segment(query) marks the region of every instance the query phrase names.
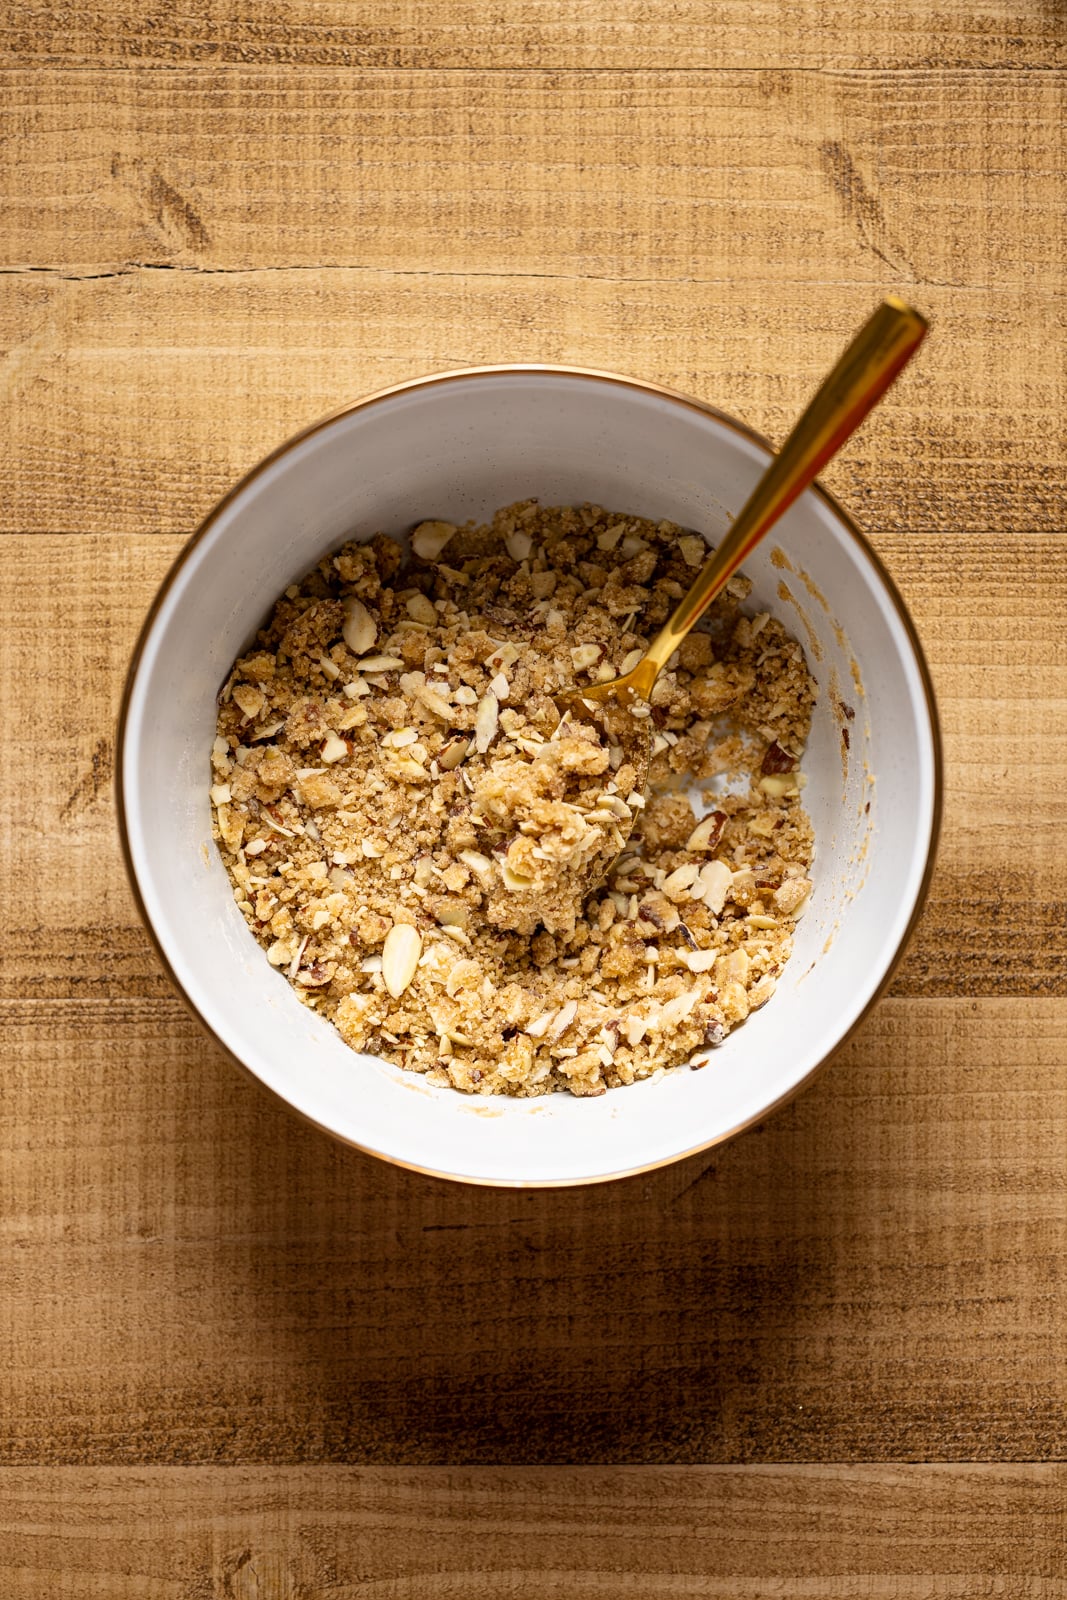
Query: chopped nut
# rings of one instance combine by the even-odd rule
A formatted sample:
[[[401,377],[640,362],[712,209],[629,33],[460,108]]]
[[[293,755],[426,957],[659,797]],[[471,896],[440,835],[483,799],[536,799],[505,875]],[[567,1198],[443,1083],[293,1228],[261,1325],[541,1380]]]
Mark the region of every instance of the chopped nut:
[[[393,926],[386,937],[382,953],[382,973],[387,989],[394,999],[398,998],[409,985],[415,974],[422,948],[422,941],[417,929],[405,922]]]
[[[233,701],[243,712],[245,722],[258,717],[265,704],[265,695],[259,688],[246,684],[240,684],[234,687],[232,694]]]
[[[378,655],[376,656],[365,656],[360,660],[359,665],[362,672],[374,674],[401,669],[404,665],[403,659],[393,655]]]
[[[759,789],[772,797],[780,798],[798,793],[797,775],[793,774],[763,776],[759,781]]]
[[[414,554],[423,560],[434,562],[457,531],[454,525],[441,521],[427,521],[420,524],[412,533],[411,544]]]
[[[416,692],[416,697],[421,705],[444,722],[448,722],[452,719],[453,713],[452,707],[440,691],[423,685]]]
[[[692,535],[686,535],[679,539],[678,544],[679,549],[687,566],[694,568],[699,568],[709,553],[708,547],[702,538]]]
[[[346,742],[332,733],[324,743],[320,752],[321,760],[327,764],[333,764],[347,756],[348,748]]]
[[[787,879],[774,893],[774,906],[779,913],[796,918],[800,916],[809,899],[812,886],[810,880],[803,878]]]
[[[560,1037],[570,1026],[577,1016],[578,1005],[576,999],[569,999],[555,1016],[548,1029],[548,1037],[554,1039]]]
[[[732,886],[733,874],[725,863],[719,860],[713,860],[699,870],[699,881],[704,891],[699,897],[710,912],[715,915],[719,915],[725,906],[726,897]]]
[[[767,748],[761,764],[761,771],[763,775],[783,774],[792,772],[796,765],[796,759],[781,747],[777,741],[772,741]]]
[[[420,593],[409,598],[406,607],[409,616],[417,622],[431,626],[437,622],[437,612],[432,602],[424,595]]]
[[[772,974],[767,974],[748,989],[747,996],[749,1012],[756,1010],[765,1004],[773,996],[776,986],[776,980]]]
[[[714,850],[719,844],[727,819],[725,813],[718,811],[712,811],[700,821],[690,835],[686,843],[686,849],[692,853]]]
[[[457,859],[468,867],[479,877],[486,881],[492,874],[492,863],[489,858],[474,850],[460,850]]]
[[[499,702],[495,693],[490,689],[478,703],[475,722],[475,748],[479,754],[485,754],[497,730],[499,715]]]
[[[527,532],[515,531],[507,536],[505,542],[508,553],[515,561],[520,563],[528,558],[531,552],[533,542],[531,537]]]
[[[346,645],[356,656],[363,656],[375,643],[378,633],[377,624],[363,603],[355,597],[348,597],[345,602],[342,634]]]
[[[662,890],[669,900],[679,902],[689,897],[688,892],[696,880],[701,869],[694,863],[686,863],[669,874],[662,885]]]
[[[453,770],[461,764],[469,752],[471,741],[466,737],[461,735],[452,738],[442,747],[436,758],[438,767],[442,770],[447,771]]]

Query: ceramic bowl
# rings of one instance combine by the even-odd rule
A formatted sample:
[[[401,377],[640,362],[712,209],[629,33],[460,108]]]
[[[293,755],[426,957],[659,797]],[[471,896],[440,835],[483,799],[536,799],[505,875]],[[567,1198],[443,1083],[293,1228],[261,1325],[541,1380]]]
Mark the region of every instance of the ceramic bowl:
[[[424,517],[463,523],[526,496],[557,505],[589,501],[642,517],[667,518],[716,540],[766,464],[769,447],[742,424],[699,402],[631,379],[569,369],[510,367],[444,374],[377,393],[312,426],[258,465],[212,512],[175,561],[151,609],[131,662],[119,729],[119,807],[127,869],[146,924],[176,986],[221,1047],[296,1110],[340,1139],[408,1168],[470,1182],[518,1186],[583,1184],[655,1168],[726,1139],[793,1095],[850,1035],[885,985],[915,923],[930,875],[939,819],[941,780],[936,704],[918,640],[898,592],[860,531],[822,490],[807,491],[747,563],[754,607],[774,613],[802,641],[820,692],[804,769],[817,846],[814,892],[774,998],[730,1037],[703,1071],[687,1068],[595,1098],[483,1099],[432,1086],[384,1060],[350,1052],[330,1024],[305,1009],[263,955],[239,913],[212,838],[208,791],[217,689],[285,587],[346,538],[405,531]]]

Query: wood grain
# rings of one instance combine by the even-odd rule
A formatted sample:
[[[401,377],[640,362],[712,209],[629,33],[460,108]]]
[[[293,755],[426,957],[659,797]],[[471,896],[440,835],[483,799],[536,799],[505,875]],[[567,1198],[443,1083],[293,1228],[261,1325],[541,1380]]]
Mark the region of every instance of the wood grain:
[[[878,298],[875,288],[807,287],[802,298],[776,289],[775,309],[755,313],[742,289],[714,291],[721,313],[709,320],[706,288],[504,279],[273,270],[232,276],[140,271],[112,281],[71,284],[33,275],[0,277],[0,338],[7,346],[9,449],[0,461],[0,531],[161,532],[192,528],[236,479],[290,434],[342,403],[378,387],[435,371],[503,360],[545,360],[626,371],[711,400],[780,439],[825,370]],[[877,416],[824,477],[871,533],[1019,535],[1063,530],[1063,503],[1054,458],[1064,429],[1063,304],[1050,302],[1036,319],[1024,297],[949,296],[924,295],[923,304],[948,324]],[[989,382],[1000,338],[1015,352]],[[1030,361],[1017,355],[1034,340]]]
[[[1062,0],[879,0],[859,10],[838,0],[516,0],[490,8],[471,0],[219,0],[188,6],[34,2],[0,10],[0,696],[0,880],[5,888],[0,1024],[0,1594],[22,1600],[524,1600],[655,1595],[807,1600],[1065,1600],[1067,1414],[1067,885],[1059,823],[1065,717],[1067,58]],[[606,1190],[496,1194],[425,1180],[330,1143],[222,1060],[174,998],[136,921],[118,862],[111,792],[114,716],[128,649],[154,589],[184,537],[235,479],[289,433],[350,397],[439,368],[539,359],[626,371],[704,396],[779,438],[834,353],[884,289],[902,289],[935,319],[920,361],[827,477],[889,561],[925,638],[943,710],[948,784],[944,845],[927,912],[889,998],[806,1095],[726,1148]]]
[[[1067,380],[1061,358],[1066,314],[1057,276],[1066,241],[1064,74],[940,74],[925,78],[659,74],[388,74],[352,88],[320,74],[114,73],[104,101],[91,74],[6,73],[3,118],[9,180],[0,209],[7,273],[0,277],[0,385],[10,418],[10,448],[0,466],[0,529],[140,530],[191,527],[237,475],[296,428],[358,393],[434,369],[505,360],[547,360],[619,368],[706,396],[779,438],[840,346],[887,285],[907,289],[935,318],[935,333],[917,366],[827,478],[873,529],[1031,532],[1064,526],[1057,460],[1067,448]],[[959,187],[959,161],[986,172],[980,195]],[[76,498],[69,487],[83,460],[94,465]]]
[[[1067,791],[1067,747],[1048,733],[1067,718],[1067,671],[1060,646],[1067,593],[1067,535],[1017,538],[1006,570],[999,540],[989,536],[966,540],[966,585],[961,587],[956,543],[933,536],[885,535],[878,541],[927,641],[945,729],[949,797],[938,869],[925,917],[892,991],[898,995],[1067,994],[1067,873],[1062,866],[1058,814],[1045,797]],[[0,580],[0,663],[13,720],[8,762],[0,773],[0,879],[33,886],[33,893],[16,907],[7,927],[0,996],[161,997],[170,992],[133,909],[120,866],[111,793],[113,726],[129,651],[153,593],[182,541],[168,536],[35,536],[7,536]]]
[[[1067,70],[1038,73],[582,72],[388,72],[359,78],[308,71],[78,73],[39,68],[0,72],[4,166],[24,179],[4,192],[3,264],[57,267],[71,275],[97,274],[141,263],[235,272],[274,267],[531,276],[723,284],[760,301],[762,286],[802,283],[880,285],[886,278],[924,288],[1028,291],[1035,301],[1057,295],[1064,224]],[[980,191],[959,183],[960,170],[983,173]]]
[[[196,8],[132,6],[128,0],[99,0],[93,5],[30,5],[5,12],[0,27],[0,60],[62,62],[97,69],[110,66],[279,65],[341,69],[426,68],[711,68],[755,66],[853,69],[942,66],[1041,68],[1064,59],[1062,17],[1056,0],[1030,4],[975,0],[964,9],[939,0],[874,0],[860,11],[838,0],[822,5],[778,6],[774,0],[667,0],[653,7],[637,0],[567,4],[560,0],[515,0],[494,11],[472,0],[361,0],[358,10],[340,0],[241,0],[221,0]]]
[[[765,1600],[772,1594],[807,1600],[972,1600],[1010,1593],[1014,1600],[1058,1600],[1067,1593],[1062,1562],[1067,1471],[1036,1466],[837,1468],[512,1470],[194,1469],[9,1471],[0,1475],[0,1581],[9,1595],[46,1594],[53,1600],[346,1600],[369,1595],[388,1600],[547,1600],[564,1592],[578,1600],[656,1595],[675,1600]]]
[[[885,1001],[822,1079],[794,1104],[728,1146],[624,1185],[575,1191],[488,1192],[421,1178],[334,1145],[233,1070],[174,1001],[4,1001],[3,1148],[0,1152],[0,1293],[8,1351],[0,1378],[0,1461],[15,1463],[377,1462],[402,1464],[869,1460],[1059,1460],[1067,1447],[1067,1379],[1061,1355],[1067,1296],[1064,1147],[1067,1136],[1067,1001],[1030,999]]]

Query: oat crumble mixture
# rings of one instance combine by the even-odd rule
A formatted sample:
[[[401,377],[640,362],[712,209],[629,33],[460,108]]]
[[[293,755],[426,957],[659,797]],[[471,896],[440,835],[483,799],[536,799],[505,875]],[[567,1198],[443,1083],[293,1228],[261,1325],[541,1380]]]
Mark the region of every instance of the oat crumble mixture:
[[[749,582],[736,576],[657,681],[649,713],[653,752],[645,794],[632,739],[573,720],[560,729],[556,694],[629,671],[706,558],[705,541],[682,528],[586,507],[544,507],[530,500],[500,510],[486,527],[424,522],[413,532],[410,557],[390,538],[347,544],[287,591],[223,688],[212,756],[214,831],[240,909],[258,941],[307,1006],[333,1021],[346,1042],[465,1092],[532,1097],[559,1090],[592,1097],[686,1061],[702,1066],[731,1029],[771,997],[811,889],[812,829],[801,803],[801,762],[816,692],[800,646],[768,613],[744,614]],[[614,861],[583,904],[581,894]]]

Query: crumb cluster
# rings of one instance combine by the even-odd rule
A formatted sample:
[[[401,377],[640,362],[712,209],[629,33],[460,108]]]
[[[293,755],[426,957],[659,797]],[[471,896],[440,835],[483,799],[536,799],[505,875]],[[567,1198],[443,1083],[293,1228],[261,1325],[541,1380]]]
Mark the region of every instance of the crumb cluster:
[[[706,558],[704,540],[679,528],[589,507],[546,508],[528,501],[503,509],[483,528],[427,521],[414,530],[410,557],[390,538],[347,544],[287,591],[221,691],[213,761],[214,832],[242,915],[305,1004],[332,1020],[347,1043],[467,1092],[531,1096],[562,1089],[593,1096],[690,1059],[698,1066],[735,1025],[770,998],[811,887],[812,831],[799,796],[815,689],[800,646],[768,613],[744,614],[749,584],[737,576],[659,678],[651,697],[649,788],[627,737],[573,720],[560,730],[559,693],[629,671]],[[581,890],[613,861],[607,876],[583,902]]]

